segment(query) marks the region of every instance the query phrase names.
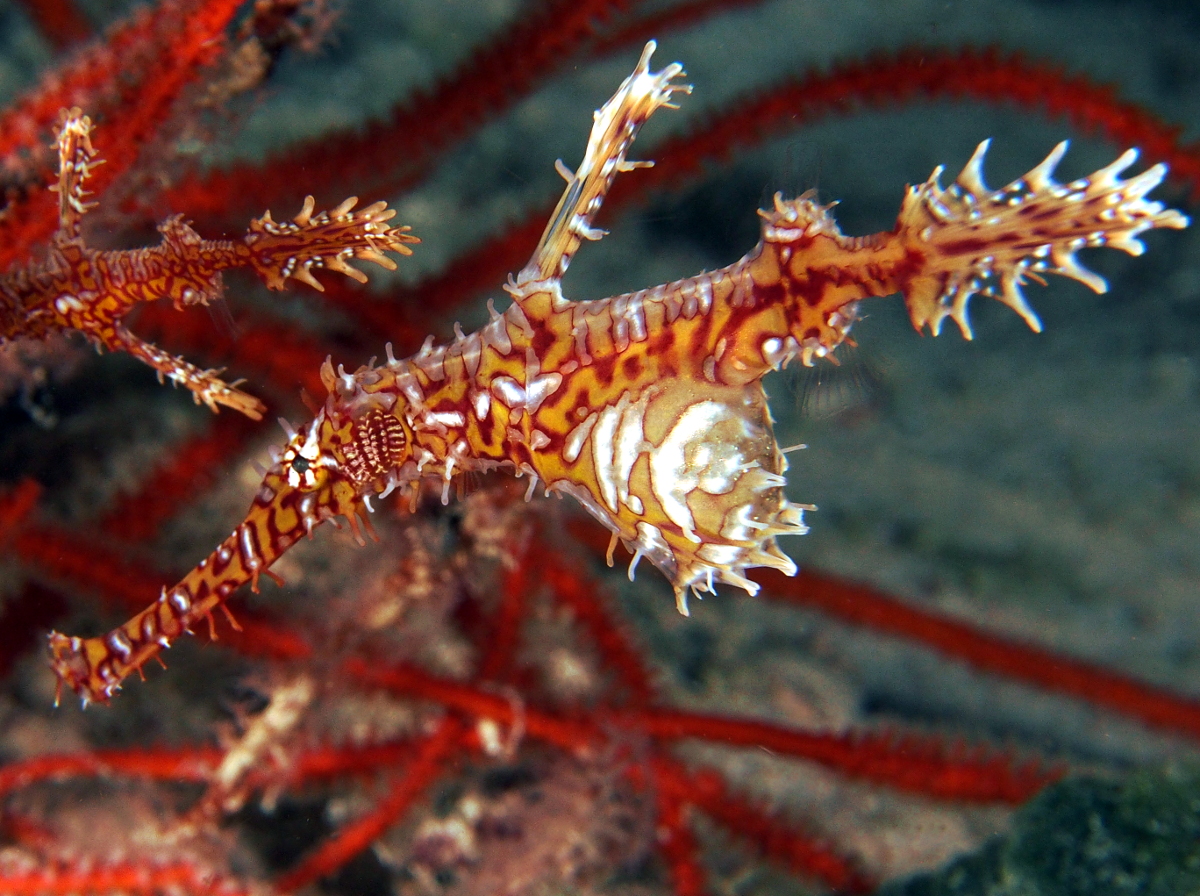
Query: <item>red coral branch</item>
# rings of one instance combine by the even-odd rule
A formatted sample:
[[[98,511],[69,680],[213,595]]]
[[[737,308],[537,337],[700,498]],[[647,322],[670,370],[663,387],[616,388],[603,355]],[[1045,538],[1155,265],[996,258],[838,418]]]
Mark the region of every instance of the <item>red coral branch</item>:
[[[758,747],[812,761],[846,774],[899,789],[945,799],[968,801],[1021,803],[1062,775],[1062,771],[1042,771],[1036,762],[1018,766],[1008,757],[958,745],[948,748],[937,738],[887,733],[860,733],[834,734],[800,731],[757,720],[745,720],[658,708],[641,713],[620,713],[615,718],[623,727],[670,740],[693,738],[739,746]]]
[[[388,194],[407,189],[423,177],[457,139],[500,113],[573,57],[574,51],[605,21],[626,5],[626,0],[550,0],[535,11],[517,16],[512,25],[430,90],[416,95],[394,109],[386,122],[375,122],[360,132],[329,135],[298,145],[260,165],[242,166],[182,184],[171,193],[171,206],[188,209],[198,220],[224,220],[234,208],[255,209],[292,189],[301,171],[306,190],[320,196],[337,193],[339,184],[353,184],[355,189]],[[523,50],[514,55],[513,46]]]
[[[20,151],[29,152],[42,150],[62,108],[86,107],[90,113],[100,115],[128,100],[159,58],[170,51],[170,35],[180,24],[180,5],[166,1],[152,11],[144,9],[109,29],[102,38],[77,52],[67,63],[48,75],[34,88],[14,101],[0,116],[0,155],[7,158]],[[43,170],[50,171],[48,156]]]
[[[153,538],[170,518],[199,491],[207,490],[214,485],[225,460],[245,446],[256,429],[245,416],[226,414],[214,418],[207,432],[184,443],[140,484],[137,492],[123,497],[99,524],[99,528],[113,537],[129,542],[141,542]]]
[[[41,493],[41,487],[33,479],[25,479],[8,492],[0,494],[0,545],[6,546],[17,534],[23,523],[35,508]]]
[[[414,746],[412,761],[395,778],[387,794],[370,813],[346,826],[298,866],[281,877],[275,885],[282,892],[292,892],[334,872],[373,843],[405,813],[444,769],[455,748],[461,743],[464,733],[461,725],[453,719],[444,719],[439,723],[436,731]]]
[[[661,791],[672,793],[676,799],[695,806],[770,858],[805,876],[817,878],[838,892],[861,893],[875,890],[876,883],[858,871],[851,862],[819,839],[799,833],[781,819],[770,816],[731,793],[717,774],[710,771],[690,772],[681,765],[663,756],[657,756],[653,764],[654,785]]]
[[[592,56],[606,55],[633,46],[639,46],[664,34],[680,32],[723,13],[733,12],[763,4],[763,0],[690,0],[666,8],[645,14],[632,21],[623,24],[616,30],[595,41],[590,48]]]
[[[644,706],[657,695],[649,672],[620,622],[613,617],[609,607],[610,599],[594,582],[583,579],[556,559],[546,558],[540,572],[551,588],[554,598],[570,608],[589,635],[589,640],[599,649],[605,660],[605,666],[614,671],[634,706]]]
[[[0,768],[0,798],[14,791],[43,781],[82,776],[105,776],[117,774],[129,777],[182,781],[206,782],[223,754],[215,748],[185,748],[181,749],[144,749],[101,751],[60,755],[48,755],[13,763]]]
[[[178,862],[157,866],[144,863],[115,863],[98,866],[90,862],[56,862],[38,868],[6,867],[17,863],[0,860],[0,890],[11,896],[109,896],[172,896],[179,893],[202,896],[252,896],[256,890],[239,882],[221,877],[190,863]]]
[[[44,782],[76,777],[123,777],[153,780],[207,783],[223,758],[224,751],[214,747],[190,746],[178,748],[142,748],[45,755],[10,763],[0,768],[0,799],[16,791]],[[360,746],[328,746],[309,749],[289,758],[286,764],[277,769],[259,769],[250,776],[251,787],[259,787],[281,781],[302,785],[354,775],[360,776],[395,767],[410,759],[418,748],[412,739]]]
[[[677,896],[703,896],[706,875],[698,860],[698,845],[688,825],[687,805],[675,789],[664,787],[655,787],[654,794],[657,813],[656,840],[670,871],[673,889]]]
[[[1170,693],[1085,661],[1074,659],[1053,651],[994,634],[985,633],[973,625],[909,605],[868,587],[837,580],[804,570],[795,579],[761,576],[765,595],[802,606],[815,607],[857,625],[913,640],[975,667],[1049,690],[1070,695],[1162,728],[1200,740],[1200,701]]]
[[[57,51],[88,38],[91,34],[91,27],[73,0],[19,0],[19,4],[23,7],[41,32]]]

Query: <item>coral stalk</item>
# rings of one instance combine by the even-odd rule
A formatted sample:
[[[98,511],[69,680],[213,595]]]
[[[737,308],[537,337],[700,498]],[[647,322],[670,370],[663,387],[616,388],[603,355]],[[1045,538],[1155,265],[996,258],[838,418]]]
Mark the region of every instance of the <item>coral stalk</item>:
[[[766,595],[802,606],[815,607],[851,623],[916,641],[980,669],[1085,700],[1152,725],[1200,740],[1200,700],[1175,695],[1116,672],[1033,645],[982,631],[971,624],[907,604],[864,585],[849,584],[807,571],[788,582],[777,577],[762,579]]]

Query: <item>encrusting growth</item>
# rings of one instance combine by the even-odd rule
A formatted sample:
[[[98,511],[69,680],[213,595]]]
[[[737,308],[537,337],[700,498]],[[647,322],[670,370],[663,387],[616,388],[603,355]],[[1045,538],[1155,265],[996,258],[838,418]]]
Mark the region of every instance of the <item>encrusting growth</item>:
[[[745,570],[765,565],[793,575],[797,567],[776,545],[777,535],[804,533],[804,509],[784,498],[786,461],[775,439],[762,377],[794,359],[811,366],[846,340],[862,299],[902,292],[914,327],[937,331],[948,316],[970,337],[966,303],[975,292],[995,297],[1040,329],[1020,289],[1026,279],[1052,273],[1077,279],[1100,292],[1106,283],[1075,261],[1078,248],[1108,245],[1137,255],[1143,230],[1186,227],[1186,217],[1144,197],[1166,174],[1162,164],[1124,181],[1118,175],[1137,158],[1132,150],[1090,177],[1060,185],[1050,177],[1065,144],[1024,177],[993,191],[982,182],[983,143],[952,186],[940,187],[939,172],[906,193],[895,229],[866,237],[848,238],[810,193],[762,212],[762,240],[747,256],[728,267],[643,291],[592,302],[572,302],[563,296],[560,281],[581,241],[603,236],[591,223],[617,173],[639,166],[625,156],[642,123],[687,86],[671,83],[683,72],[678,63],[651,73],[652,42],[616,94],[597,112],[584,160],[574,173],[559,165],[568,186],[530,262],[506,287],[514,302],[478,331],[436,348],[431,338],[413,358],[366,365],[352,374],[327,362],[320,372],[329,396],[310,424],[293,432],[267,473],[246,518],[210,556],[142,613],[105,636],[85,640],[52,633],[49,645],[56,674],[87,700],[106,701],[125,678],[249,582],[253,588],[285,550],[324,521],[344,516],[357,536],[372,499],[397,491],[414,501],[424,480],[440,480],[444,499],[460,474],[502,467],[531,477],[531,486],[574,496],[639,558],[645,555],[671,580],[682,613],[690,591],[704,594],[720,581],[756,591]]]
[[[127,352],[155,369],[159,376],[191,390],[196,400],[216,411],[221,404],[260,420],[266,407],[256,398],[221,380],[216,370],[203,370],[140,339],[124,326],[121,320],[138,303],[170,298],[176,308],[207,303],[223,296],[222,270],[241,267],[251,267],[271,289],[282,290],[290,277],[322,290],[311,269],[326,268],[365,282],[367,276],[347,263],[356,258],[394,270],[396,264],[384,252],[411,253],[406,244],[418,241],[407,230],[386,225],[396,213],[380,201],[355,212],[356,198],[348,199],[329,212],[316,213],[310,196],[292,222],[276,223],[268,212],[251,222],[241,241],[204,241],[181,216],[172,216],[158,226],[163,240],[157,247],[108,251],[93,249],[83,241],[81,224],[89,207],[85,183],[93,167],[102,163],[91,141],[91,121],[77,109],[65,113],[58,135],[59,179],[52,188],[59,193],[59,224],[45,259],[0,275],[0,342],[20,338],[42,338],[55,331],[76,330],[98,347]]]

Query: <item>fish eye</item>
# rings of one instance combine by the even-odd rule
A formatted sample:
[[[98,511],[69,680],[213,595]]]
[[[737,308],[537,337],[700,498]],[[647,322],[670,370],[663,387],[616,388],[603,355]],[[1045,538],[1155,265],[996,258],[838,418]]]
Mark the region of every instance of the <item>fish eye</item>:
[[[298,454],[292,461],[291,464],[292,469],[301,474],[307,472],[310,467],[310,461],[306,458]]]

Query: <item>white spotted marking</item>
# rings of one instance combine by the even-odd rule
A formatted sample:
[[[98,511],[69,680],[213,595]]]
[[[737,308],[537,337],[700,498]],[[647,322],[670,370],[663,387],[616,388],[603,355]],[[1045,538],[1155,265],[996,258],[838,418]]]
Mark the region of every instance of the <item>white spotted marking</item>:
[[[176,588],[168,594],[167,599],[171,606],[176,610],[178,615],[182,616],[186,614],[190,611],[192,606],[190,598],[186,591],[182,588]]]
[[[511,410],[523,408],[525,399],[525,390],[514,378],[507,376],[498,376],[491,382],[491,390],[502,403]]]
[[[615,439],[620,416],[624,408],[629,402],[629,392],[624,392],[617,404],[608,406],[599,412],[596,424],[593,431],[593,457],[598,483],[601,489],[601,496],[607,506],[614,514],[618,512],[618,498],[617,485],[613,472],[615,460]]]
[[[614,470],[619,498],[624,503],[629,504],[632,471],[639,455],[647,445],[645,440],[644,417],[648,400],[648,392],[639,400],[625,408],[619,421],[614,454]]]
[[[453,427],[459,427],[465,424],[465,419],[462,413],[457,411],[442,411],[440,412],[430,412],[427,416],[427,420],[438,426]]]
[[[596,413],[592,413],[569,433],[565,441],[563,454],[564,460],[568,463],[574,463],[578,458],[587,439],[596,423],[598,418]]]
[[[542,403],[562,385],[563,376],[556,372],[552,372],[543,375],[532,377],[526,389],[526,407],[530,414],[536,414]]]
[[[64,295],[55,300],[55,308],[61,314],[67,314],[71,312],[79,312],[84,311],[86,306],[76,297],[72,295]]]
[[[238,542],[240,554],[245,567],[251,570],[258,570],[262,564],[262,560],[258,553],[258,550],[254,535],[253,526],[243,523],[236,530],[239,536]]]
[[[527,386],[523,386],[512,377],[506,376],[497,377],[492,381],[491,388],[496,397],[513,411],[528,410],[530,414],[535,414],[543,402],[561,386],[563,379],[559,373],[549,373],[531,377]]]
[[[127,661],[132,654],[133,650],[132,644],[122,630],[118,629],[111,632],[105,639],[107,646],[124,661]]]
[[[477,419],[481,421],[486,418],[490,410],[491,404],[491,397],[489,393],[485,391],[477,391],[472,396],[472,402]]]

